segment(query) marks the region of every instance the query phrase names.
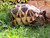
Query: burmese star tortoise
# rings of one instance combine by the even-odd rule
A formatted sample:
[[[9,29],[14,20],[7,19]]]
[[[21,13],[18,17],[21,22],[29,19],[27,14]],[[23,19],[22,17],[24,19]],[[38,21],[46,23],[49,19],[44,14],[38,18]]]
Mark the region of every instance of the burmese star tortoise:
[[[44,24],[45,20],[43,16],[43,15],[40,14],[40,10],[34,6],[33,5],[25,4],[19,4],[15,5],[15,8],[12,8],[10,13],[11,15],[10,19],[12,19],[10,21],[12,22],[10,23],[11,25],[22,24],[26,25],[33,24],[38,24],[36,23]]]

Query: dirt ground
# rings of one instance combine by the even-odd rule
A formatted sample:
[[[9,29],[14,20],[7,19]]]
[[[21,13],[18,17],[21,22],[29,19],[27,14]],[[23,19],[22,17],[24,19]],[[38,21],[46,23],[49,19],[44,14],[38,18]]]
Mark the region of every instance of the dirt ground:
[[[27,3],[33,5],[41,10],[45,10],[46,12],[47,20],[50,21],[50,1],[46,0],[48,1],[27,1]]]

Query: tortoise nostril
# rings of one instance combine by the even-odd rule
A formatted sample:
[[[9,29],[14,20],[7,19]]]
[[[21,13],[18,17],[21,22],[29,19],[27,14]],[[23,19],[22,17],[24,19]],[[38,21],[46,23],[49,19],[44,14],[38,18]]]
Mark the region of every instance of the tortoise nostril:
[[[46,10],[40,10],[41,13],[45,13],[44,12],[46,13]]]

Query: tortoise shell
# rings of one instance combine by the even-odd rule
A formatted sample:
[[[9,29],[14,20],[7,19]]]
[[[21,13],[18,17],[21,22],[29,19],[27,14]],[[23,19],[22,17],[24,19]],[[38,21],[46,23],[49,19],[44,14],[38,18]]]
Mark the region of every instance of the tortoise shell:
[[[18,24],[29,24],[35,21],[36,20],[37,22],[37,17],[39,22],[39,16],[40,10],[35,7],[31,5],[25,4],[17,4],[14,9],[13,7],[11,10],[11,22],[12,26],[14,23],[16,26],[16,22]]]

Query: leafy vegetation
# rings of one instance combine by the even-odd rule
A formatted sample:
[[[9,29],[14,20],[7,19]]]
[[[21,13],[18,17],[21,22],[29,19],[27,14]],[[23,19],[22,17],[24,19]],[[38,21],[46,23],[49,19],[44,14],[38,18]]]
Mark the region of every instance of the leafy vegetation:
[[[4,4],[1,0],[0,3],[0,38],[50,38],[50,24],[46,24],[45,26],[38,26],[36,27],[32,26],[28,26],[20,25],[22,26],[17,25],[16,27],[10,27],[9,16],[10,10],[13,6],[14,8],[14,5],[10,5],[10,4],[7,0]]]

